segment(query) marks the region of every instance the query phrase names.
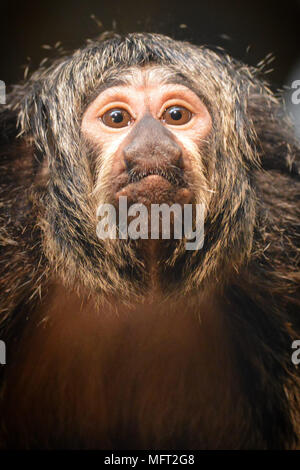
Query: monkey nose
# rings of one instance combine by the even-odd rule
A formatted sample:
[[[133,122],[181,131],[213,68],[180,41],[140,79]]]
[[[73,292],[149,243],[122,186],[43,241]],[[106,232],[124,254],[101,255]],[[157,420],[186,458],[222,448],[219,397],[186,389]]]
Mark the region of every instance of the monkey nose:
[[[146,170],[148,169],[161,168],[166,170],[173,168],[180,169],[184,168],[182,152],[179,146],[173,142],[163,143],[157,142],[154,144],[141,146],[129,145],[124,149],[123,153],[124,161],[127,172],[140,169]]]
[[[151,116],[147,115],[135,126],[134,131],[130,134],[130,139],[123,150],[123,156],[127,171],[129,172],[133,170],[141,168],[146,170],[147,168],[151,169],[160,167],[165,169],[172,168],[183,169],[183,162],[182,149],[174,139],[173,134],[168,130],[158,121]]]

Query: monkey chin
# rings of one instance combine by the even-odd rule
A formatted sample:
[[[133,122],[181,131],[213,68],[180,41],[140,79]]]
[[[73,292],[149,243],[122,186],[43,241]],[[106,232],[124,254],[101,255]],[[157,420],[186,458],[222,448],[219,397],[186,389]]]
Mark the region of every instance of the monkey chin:
[[[136,203],[142,204],[149,208],[150,208],[151,204],[166,204],[171,205],[175,203],[182,205],[191,203],[193,199],[193,194],[191,190],[186,187],[179,187],[178,185],[171,182],[163,176],[154,174],[155,175],[148,175],[136,182],[128,184],[116,193],[115,197],[117,203],[121,196],[126,197],[129,205]]]

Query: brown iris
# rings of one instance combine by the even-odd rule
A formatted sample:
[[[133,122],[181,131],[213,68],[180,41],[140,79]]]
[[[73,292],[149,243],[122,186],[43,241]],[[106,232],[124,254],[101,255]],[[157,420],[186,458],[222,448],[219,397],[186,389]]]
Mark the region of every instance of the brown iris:
[[[128,126],[132,121],[132,117],[125,109],[119,108],[113,108],[103,114],[101,118],[103,123],[107,126],[110,127],[116,128],[120,128]]]
[[[176,106],[171,106],[165,110],[162,116],[162,120],[167,124],[174,125],[181,125],[185,124],[191,120],[192,114],[189,110],[182,106],[174,105]]]

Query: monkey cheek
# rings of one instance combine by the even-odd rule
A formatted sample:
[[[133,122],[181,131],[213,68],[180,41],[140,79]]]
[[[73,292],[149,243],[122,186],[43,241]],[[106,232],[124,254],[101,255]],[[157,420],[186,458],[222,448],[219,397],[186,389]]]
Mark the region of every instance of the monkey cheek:
[[[171,205],[175,203],[183,205],[191,202],[193,198],[193,195],[191,190],[185,187],[179,187],[173,184],[163,177],[159,175],[149,175],[138,182],[129,184],[116,192],[115,197],[116,202],[118,203],[121,196],[124,197],[126,196],[129,204],[140,203],[148,207],[152,204],[161,204],[165,203]]]

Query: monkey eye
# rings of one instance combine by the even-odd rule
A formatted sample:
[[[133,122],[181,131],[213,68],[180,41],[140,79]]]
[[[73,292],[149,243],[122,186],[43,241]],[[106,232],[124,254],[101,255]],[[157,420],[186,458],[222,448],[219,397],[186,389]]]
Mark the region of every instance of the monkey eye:
[[[191,120],[192,114],[189,110],[182,106],[178,106],[176,105],[170,107],[166,109],[162,115],[162,119],[166,124],[175,125],[181,125],[185,124]]]
[[[104,124],[109,127],[118,128],[120,128],[128,126],[132,121],[133,120],[131,115],[124,109],[120,108],[113,108],[103,114],[100,119],[101,119]]]

